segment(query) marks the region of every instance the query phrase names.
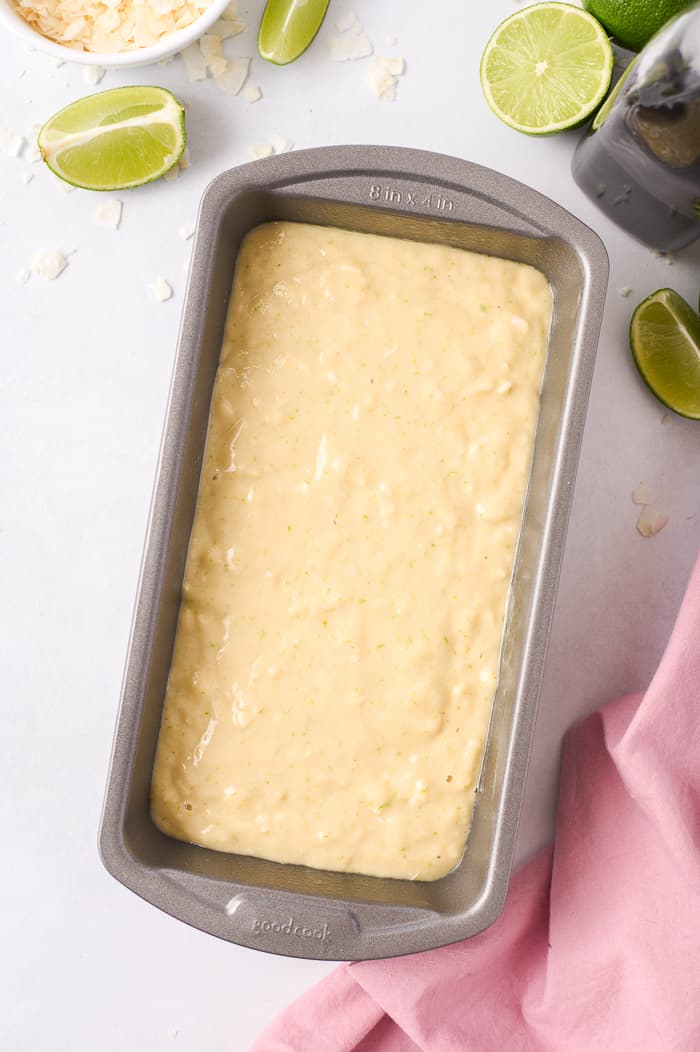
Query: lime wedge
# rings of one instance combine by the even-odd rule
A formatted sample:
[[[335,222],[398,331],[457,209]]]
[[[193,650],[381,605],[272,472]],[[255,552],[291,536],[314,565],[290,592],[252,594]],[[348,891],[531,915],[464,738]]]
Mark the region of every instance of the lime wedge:
[[[261,56],[269,62],[280,65],[288,64],[300,56],[308,47],[315,37],[323,21],[330,0],[268,0],[261,21],[258,37],[258,49]]]
[[[482,88],[487,102],[496,115],[507,124],[519,131],[535,135],[550,134],[574,127],[583,122],[600,105],[609,88],[613,67],[612,47],[604,29],[596,19],[582,9],[563,3],[546,2],[532,5],[513,14],[500,24],[486,45],[481,61],[480,71]]]
[[[117,88],[89,96],[73,103],[58,112],[42,127],[37,140],[44,161],[59,178],[75,186],[100,191],[121,190],[142,185],[158,178],[171,169],[182,155],[186,141],[183,107],[169,91],[152,85]]]
[[[673,290],[661,289],[649,296],[635,310],[630,323],[630,345],[635,362],[642,377],[651,390],[662,403],[680,415],[694,419],[700,419],[700,316]]]

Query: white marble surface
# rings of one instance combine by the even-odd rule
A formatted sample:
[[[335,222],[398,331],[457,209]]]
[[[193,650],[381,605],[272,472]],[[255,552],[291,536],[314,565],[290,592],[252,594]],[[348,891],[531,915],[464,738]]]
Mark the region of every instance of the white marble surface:
[[[633,304],[655,288],[669,284],[696,300],[700,257],[697,247],[670,266],[614,228],[580,195],[568,172],[575,135],[538,141],[520,137],[491,116],[479,92],[478,61],[484,42],[499,20],[514,9],[510,0],[475,5],[449,0],[441,5],[354,2],[378,53],[404,55],[408,65],[394,105],[375,101],[365,83],[367,62],[333,64],[327,49],[333,21],[352,7],[334,0],[327,24],[310,52],[292,68],[273,69],[255,58],[249,82],[263,87],[263,99],[254,105],[221,94],[213,83],[189,85],[180,63],[105,76],[101,87],[148,82],[164,84],[189,100],[188,121],[192,166],[176,180],[120,195],[125,211],[119,232],[103,229],[94,221],[98,197],[79,191],[67,194],[41,165],[0,155],[0,351],[2,355],[0,476],[1,684],[3,720],[0,805],[3,831],[0,1048],[9,1052],[145,1052],[243,1050],[274,1014],[331,966],[276,958],[221,942],[184,926],[140,901],[104,873],[97,855],[96,834],[139,562],[184,286],[188,248],[176,231],[194,218],[199,194],[215,173],[249,159],[249,146],[280,133],[298,146],[361,142],[411,145],[465,157],[504,171],[543,191],[591,224],[604,238],[611,256],[611,279],[519,842],[520,859],[550,836],[561,735],[574,719],[619,692],[642,688],[656,665],[700,541],[698,477],[700,426],[665,413],[641,385],[628,354],[626,331]],[[90,91],[80,70],[52,64],[1,36],[0,124],[26,134],[60,106]],[[14,277],[41,246],[76,249],[64,274],[55,283],[35,278],[21,288]],[[643,479],[670,521],[655,539],[641,538],[630,490]],[[230,54],[253,55],[260,0],[245,15],[252,30],[230,42]],[[162,274],[176,290],[172,301],[160,305],[145,287]]]

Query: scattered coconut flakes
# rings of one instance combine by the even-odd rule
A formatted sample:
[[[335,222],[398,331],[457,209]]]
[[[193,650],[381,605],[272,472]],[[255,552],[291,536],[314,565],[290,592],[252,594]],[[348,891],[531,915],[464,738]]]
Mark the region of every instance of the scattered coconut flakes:
[[[27,144],[27,141],[24,136],[9,129],[0,129],[0,150],[9,157],[19,158],[22,154]]]
[[[398,45],[398,37],[390,34],[391,35],[387,35],[386,40],[387,45],[392,47]]]
[[[25,171],[20,174],[20,179],[23,184],[28,185],[32,181],[34,177],[34,173],[30,171]]]
[[[653,505],[653,497],[650,489],[645,483],[640,483],[632,492],[632,501],[637,505]]]
[[[289,152],[294,148],[294,141],[284,136],[274,135],[271,138],[271,145],[275,153],[278,154]]]
[[[236,20],[238,12],[238,5],[237,0],[231,0],[221,16],[223,20]]]
[[[362,25],[356,13],[353,11],[337,20],[335,24],[336,28],[339,33],[344,33],[353,30],[360,32],[362,32]]]
[[[180,238],[184,241],[189,240],[193,235],[195,228],[194,224],[190,223],[186,223],[181,226],[178,230],[178,234]]]
[[[395,101],[398,80],[405,72],[405,59],[398,57],[391,57],[375,56],[372,61],[367,78],[370,88],[380,101]]]
[[[669,520],[668,516],[660,512],[652,505],[645,505],[638,519],[636,527],[639,533],[646,538],[653,536],[661,531],[667,524]]]
[[[225,71],[214,78],[219,89],[228,94],[237,95],[243,87],[248,76],[251,61],[250,58],[241,58],[237,57],[228,60]]]
[[[273,147],[271,143],[260,143],[251,145],[250,152],[251,157],[255,160],[261,159],[269,157],[273,154]]]
[[[31,276],[31,272],[28,268],[24,267],[17,272],[16,276],[16,280],[19,285],[23,286],[27,284]]]
[[[219,36],[222,41],[232,38],[239,35],[245,31],[245,25],[241,22],[237,20],[221,19],[213,26],[212,32]]]
[[[65,60],[53,56],[49,56],[48,60],[56,69],[61,68],[65,64]]]
[[[627,298],[633,291],[631,287],[627,286],[624,286],[619,289],[619,295],[624,298]]]
[[[60,276],[68,265],[68,260],[62,251],[55,249],[42,249],[37,251],[31,265],[31,269],[32,273],[50,280],[54,280]]]
[[[176,164],[165,173],[163,177],[166,182],[173,182],[178,178],[180,170],[179,166],[180,165]]]
[[[262,92],[260,87],[256,85],[248,85],[244,90],[244,96],[247,102],[252,103],[259,101],[262,96]]]
[[[85,66],[83,69],[83,78],[86,83],[91,86],[95,86],[100,83],[106,73],[106,69],[100,66],[94,65],[92,66]]]
[[[374,50],[371,41],[363,32],[357,32],[353,31],[332,37],[330,42],[331,58],[335,61],[353,61],[371,56]]]
[[[188,79],[191,82],[200,81],[206,79],[206,65],[201,50],[197,44],[191,44],[180,52]]]
[[[187,170],[191,164],[189,152],[189,148],[185,147],[181,156],[178,163],[178,168],[181,170]]]
[[[112,199],[98,206],[95,214],[97,222],[101,225],[107,228],[117,230],[121,221],[123,204],[121,200],[116,199]]]
[[[159,276],[148,286],[156,300],[160,302],[165,302],[171,299],[173,295],[173,289],[167,280],[163,277]]]

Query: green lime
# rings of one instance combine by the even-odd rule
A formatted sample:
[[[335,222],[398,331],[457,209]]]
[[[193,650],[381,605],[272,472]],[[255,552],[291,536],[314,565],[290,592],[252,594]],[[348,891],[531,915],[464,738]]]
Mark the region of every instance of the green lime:
[[[657,31],[672,17],[686,8],[692,0],[584,0],[584,5],[603,25],[624,47],[636,51],[640,50]]]
[[[150,85],[118,88],[88,96],[73,103],[56,113],[40,130],[37,142],[43,158],[50,169],[64,181],[83,188],[102,191],[127,189],[153,181],[169,171],[180,159],[186,144],[184,109],[172,93]]]
[[[635,362],[644,381],[661,402],[680,415],[694,419],[700,419],[700,317],[679,294],[669,288],[656,291],[640,304],[633,313],[630,326],[630,345]]]
[[[268,0],[261,20],[258,37],[258,49],[261,56],[273,64],[284,65],[295,60],[306,50],[315,37],[323,21],[330,0]]]
[[[498,117],[516,130],[535,135],[545,135],[571,128],[583,122],[601,103],[609,88],[613,67],[613,53],[608,37],[597,20],[579,8],[563,3],[546,2],[532,5],[516,12],[499,25],[487,44],[482,57],[480,71],[482,88],[488,104]]]

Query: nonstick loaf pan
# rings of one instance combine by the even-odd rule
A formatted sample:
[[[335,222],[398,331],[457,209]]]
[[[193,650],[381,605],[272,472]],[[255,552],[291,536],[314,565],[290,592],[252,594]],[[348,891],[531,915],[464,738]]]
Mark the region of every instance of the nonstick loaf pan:
[[[122,883],[172,916],[236,944],[290,956],[334,960],[371,959],[413,953],[461,940],[482,931],[498,917],[506,895],[607,282],[608,264],[604,246],[593,232],[548,198],[505,176],[463,160],[410,149],[350,146],[307,150],[264,159],[223,173],[206,190],[201,204],[127,660],[100,835],[100,850],[107,869]],[[149,789],[207,429],[208,414],[238,250],[249,229],[271,220],[299,221],[459,247],[533,265],[546,275],[553,291],[553,313],[533,460],[509,599],[499,681],[467,845],[461,862],[450,874],[434,882],[415,882],[324,871],[209,850],[166,837],[154,826],[149,809]]]

